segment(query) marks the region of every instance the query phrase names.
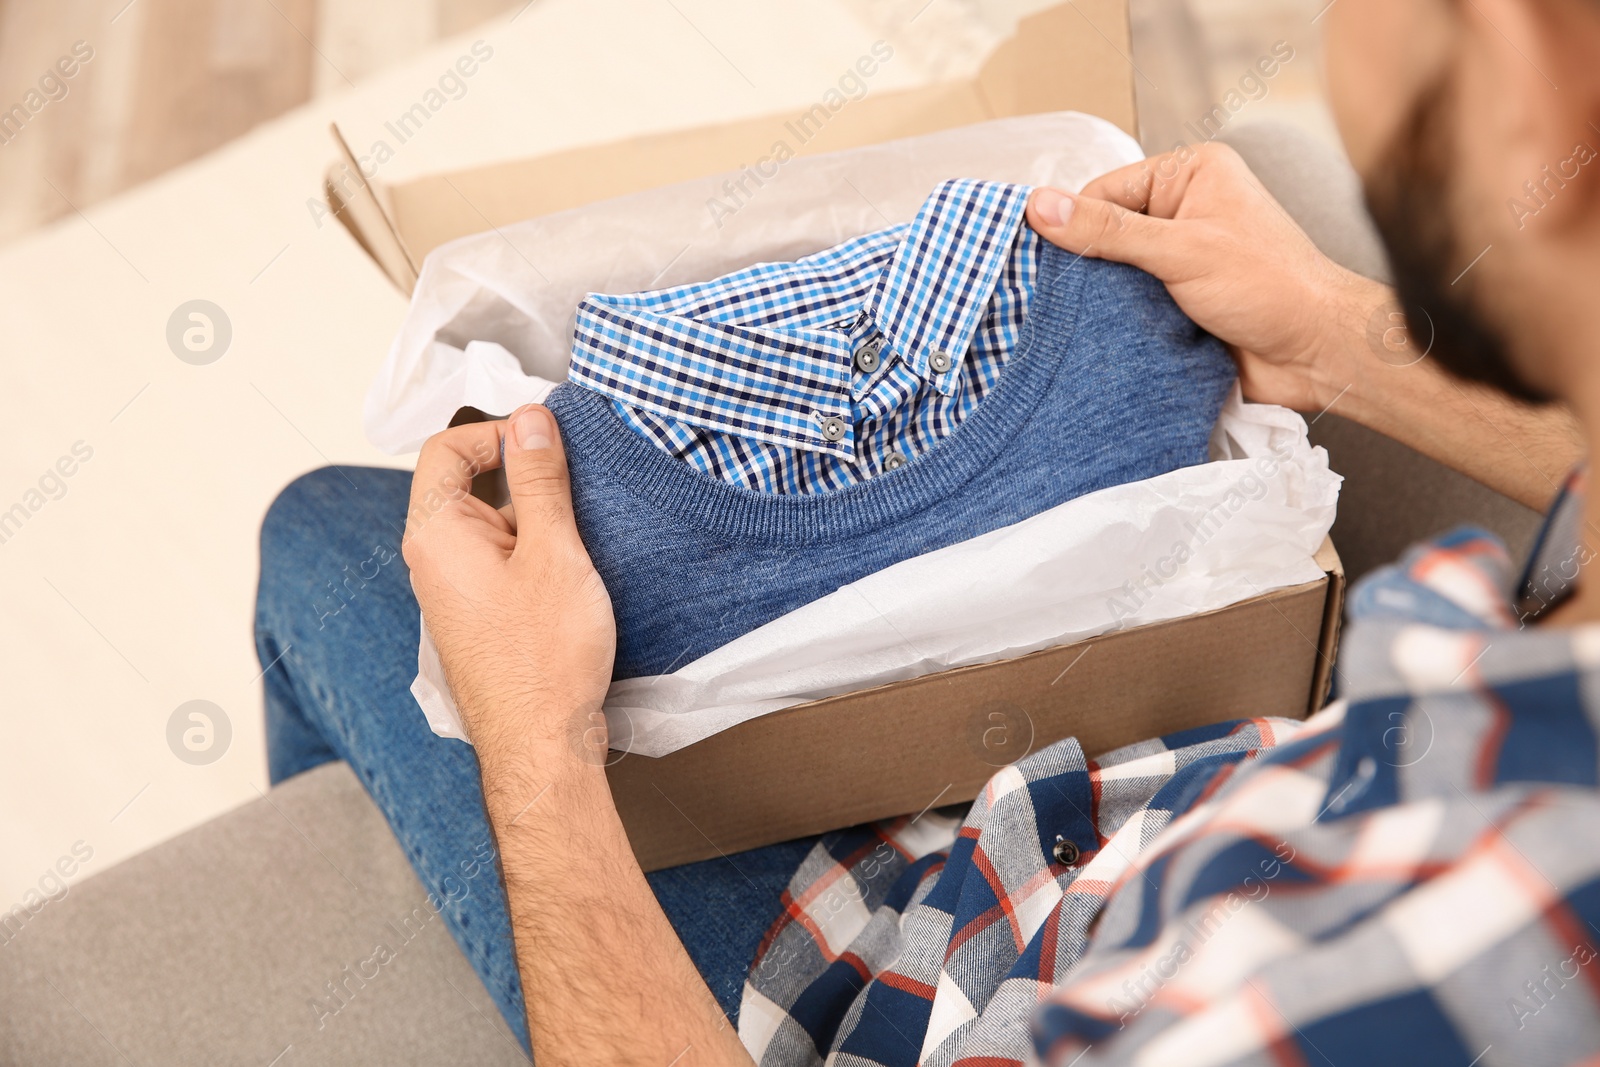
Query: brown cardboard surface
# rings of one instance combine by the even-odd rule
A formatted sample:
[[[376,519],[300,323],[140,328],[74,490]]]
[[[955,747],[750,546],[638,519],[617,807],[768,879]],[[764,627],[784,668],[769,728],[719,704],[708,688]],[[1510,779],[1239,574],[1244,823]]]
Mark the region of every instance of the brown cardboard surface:
[[[1128,743],[1227,719],[1260,716],[1302,717],[1322,704],[1332,651],[1327,621],[1342,612],[1342,571],[1329,541],[1317,558],[1329,573],[1321,580],[1263,595],[1203,615],[1138,627],[1004,661],[962,668],[797,706],[741,724],[664,758],[623,756],[608,770],[612,791],[638,859],[649,871],[974,797],[999,767],[1065,737],[1075,736],[1090,757]]]
[[[364,179],[336,129],[341,158],[328,171],[324,187],[331,209],[396,285],[408,294],[415,285],[417,269],[428,252],[451,239],[540,215],[656,186],[737,169],[763,156],[782,137],[799,154],[830,152],[1007,116],[1073,109],[1101,116],[1136,136],[1131,40],[1126,0],[1074,0],[1023,19],[1014,35],[995,49],[975,78],[913,89],[869,94],[832,114],[801,140],[793,130],[800,111],[647,136],[388,185]]]
[[[1316,640],[1318,655],[1309,710],[1313,712],[1325,704],[1332,689],[1336,655],[1343,616],[1346,580],[1342,563],[1330,539],[1326,539],[1313,560],[1328,574],[1329,587],[1324,615]]]

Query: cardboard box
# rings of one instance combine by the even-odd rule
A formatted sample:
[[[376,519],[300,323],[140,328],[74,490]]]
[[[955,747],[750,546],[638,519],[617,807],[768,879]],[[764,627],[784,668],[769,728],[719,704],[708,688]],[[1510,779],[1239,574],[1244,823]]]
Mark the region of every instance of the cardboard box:
[[[1343,603],[1343,572],[1330,541],[1317,556],[1324,577],[1196,616],[1126,630],[989,664],[967,667],[800,705],[744,723],[661,759],[619,754],[607,773],[637,857],[648,871],[876,819],[972,799],[998,767],[1063,738],[1075,735],[1090,756],[1139,740],[1232,718],[1303,715],[1321,706],[1328,689]],[[456,237],[648,187],[734,170],[765,151],[789,114],[657,135],[390,185],[365,181],[336,128],[340,157],[324,180],[330,207],[392,281],[409,294],[426,253]],[[1074,0],[1031,16],[990,56],[975,79],[865,97],[840,110],[800,151],[806,153],[838,150],[1011,115],[1071,109],[1096,114],[1135,134],[1134,85],[1126,0]]]

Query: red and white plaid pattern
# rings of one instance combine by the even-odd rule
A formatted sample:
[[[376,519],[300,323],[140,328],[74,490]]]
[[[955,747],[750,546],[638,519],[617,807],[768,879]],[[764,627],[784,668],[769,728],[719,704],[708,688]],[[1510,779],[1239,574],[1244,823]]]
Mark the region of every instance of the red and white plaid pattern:
[[[998,772],[961,822],[938,812],[825,837],[797,874],[746,983],[739,1034],[760,1064],[914,1065],[1287,1064],[1574,1064],[1600,1061],[1600,625],[1549,631],[1522,628],[1506,601],[1508,559],[1487,535],[1465,530],[1417,550],[1355,592],[1341,675],[1346,699],[1304,723],[1254,719],[1135,745],[1092,763],[1068,740]]]
[[[1285,720],[1254,720],[1135,745],[1090,763],[1073,740],[1053,746],[995,774],[963,821],[936,811],[828,836],[799,869],[784,900],[784,913],[764,941],[747,983],[740,1015],[740,1037],[763,1065],[819,1062],[831,1052],[835,1063],[956,1063],[975,1054],[1019,1061],[1027,1057],[1029,1019],[1079,955],[1107,894],[1173,814],[1156,802],[1164,791],[1180,795],[1186,783],[1200,781],[1305,727]],[[1057,861],[1056,836],[1079,850],[1072,864]]]

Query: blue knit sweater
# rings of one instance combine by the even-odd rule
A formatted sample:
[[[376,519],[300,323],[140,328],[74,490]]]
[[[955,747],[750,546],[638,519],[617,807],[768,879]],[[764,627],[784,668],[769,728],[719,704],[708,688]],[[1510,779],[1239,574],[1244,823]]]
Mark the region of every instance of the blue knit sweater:
[[[1047,245],[1026,324],[998,384],[948,438],[904,467],[833,493],[776,496],[739,488],[697,471],[648,442],[621,421],[605,398],[568,382],[554,389],[547,402],[562,429],[571,472],[576,523],[612,599],[618,630],[616,679],[669,672],[792,610],[902,560],[1005,527],[1086,493],[1207,461],[1208,439],[1236,373],[1221,344],[1187,319],[1155,278],[1128,266],[1075,256]]]

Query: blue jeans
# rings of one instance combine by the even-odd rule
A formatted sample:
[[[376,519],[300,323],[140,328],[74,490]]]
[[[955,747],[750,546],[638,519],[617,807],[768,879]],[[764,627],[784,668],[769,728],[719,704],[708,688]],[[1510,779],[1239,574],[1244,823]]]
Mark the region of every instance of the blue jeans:
[[[477,760],[470,745],[434,736],[408,689],[416,671],[419,614],[400,549],[411,477],[406,471],[327,467],[298,478],[277,497],[263,523],[255,637],[264,674],[269,770],[273,784],[328,761],[346,760],[383,813],[448,928],[526,1050],[529,1040],[507,906],[482,797]],[[648,881],[696,966],[731,1019],[736,1018],[742,986],[759,941],[781,910],[781,895],[815,839],[804,839],[652,873]]]

